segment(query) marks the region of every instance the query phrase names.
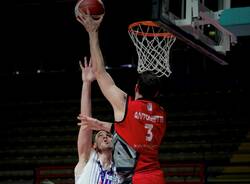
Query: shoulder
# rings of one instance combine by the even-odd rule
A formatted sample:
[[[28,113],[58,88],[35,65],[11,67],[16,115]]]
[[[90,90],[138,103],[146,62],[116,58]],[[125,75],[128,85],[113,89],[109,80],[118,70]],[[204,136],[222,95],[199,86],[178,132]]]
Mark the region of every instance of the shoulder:
[[[93,149],[91,149],[91,152],[88,160],[86,160],[80,159],[82,160],[78,162],[74,170],[75,176],[76,177],[78,177],[83,173],[84,169],[88,163],[92,162],[93,159],[97,157],[97,154],[95,150]]]

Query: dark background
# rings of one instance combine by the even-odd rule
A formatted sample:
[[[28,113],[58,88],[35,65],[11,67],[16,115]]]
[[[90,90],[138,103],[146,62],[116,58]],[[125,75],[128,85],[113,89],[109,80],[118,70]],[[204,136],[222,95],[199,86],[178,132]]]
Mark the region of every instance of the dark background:
[[[24,93],[22,97],[35,96],[40,98],[45,94],[54,94],[54,96],[60,96],[64,91],[69,90],[75,95],[79,93],[79,89],[73,87],[80,86],[80,77],[78,61],[89,55],[88,36],[84,29],[76,20],[74,14],[74,7],[77,1],[69,0],[21,0],[14,1],[5,6],[4,26],[3,43],[0,67],[0,75],[3,86],[2,94],[3,100],[14,98],[15,95]],[[196,51],[183,43],[174,45],[171,52],[170,64],[173,72],[164,84],[169,86],[167,90],[176,90],[197,89],[208,90],[234,88],[248,88],[248,68],[249,64],[248,53],[250,49],[249,45],[249,36],[238,37],[238,44],[232,47],[230,52],[227,53],[226,60],[229,64],[228,66],[222,66]],[[121,65],[128,64],[137,65],[137,56],[133,45],[127,33],[127,26],[134,21],[150,19],[151,13],[151,0],[128,0],[124,1],[112,0],[105,0],[106,15],[100,29],[100,42],[106,65],[110,67],[110,72],[116,79],[120,85],[124,86],[132,84],[121,79],[129,77],[125,71],[122,77],[118,71]],[[232,0],[232,7],[237,7],[250,6],[250,2],[243,0]],[[207,1],[207,6],[211,9],[216,9],[217,5],[217,1]],[[136,73],[135,68],[129,69]]]
[[[78,161],[76,146],[78,129],[76,118],[80,111],[81,76],[78,61],[89,55],[88,35],[80,24],[75,20],[74,11],[76,0],[15,0],[2,5],[1,27],[0,90],[0,139],[1,153],[0,172],[2,183],[17,181],[14,183],[33,183],[34,178],[34,168],[51,165],[75,165]],[[171,50],[170,61],[172,73],[169,78],[164,78],[162,87],[163,91],[161,101],[169,113],[169,128],[166,137],[166,147],[161,152],[167,162],[179,163],[190,162],[200,162],[206,164],[208,175],[213,177],[218,175],[218,166],[222,169],[219,173],[228,165],[232,154],[240,148],[240,143],[249,143],[249,66],[250,36],[238,37],[238,42],[226,56],[229,65],[223,66],[211,60],[178,40]],[[136,68],[120,67],[125,64],[137,65],[137,54],[127,32],[128,25],[134,21],[148,19],[151,14],[151,0],[105,0],[106,14],[100,29],[100,43],[108,70],[114,79],[117,85],[125,91],[132,93],[136,74]],[[93,117],[108,121],[113,121],[112,107],[101,94],[98,85],[94,83],[92,92],[93,106]],[[232,0],[232,7],[250,6],[250,0]],[[218,1],[207,0],[209,8],[216,9]],[[244,158],[249,158],[249,148],[240,152]],[[235,166],[249,165],[249,160],[244,163],[240,160]],[[248,171],[245,175],[241,175],[238,179],[249,177]],[[232,179],[232,173],[229,173],[228,182]]]

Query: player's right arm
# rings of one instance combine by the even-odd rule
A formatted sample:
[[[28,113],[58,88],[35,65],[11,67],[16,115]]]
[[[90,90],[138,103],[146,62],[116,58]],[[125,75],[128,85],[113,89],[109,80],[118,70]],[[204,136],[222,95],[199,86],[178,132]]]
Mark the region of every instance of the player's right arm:
[[[114,110],[115,116],[115,120],[118,121],[122,120],[124,115],[123,114],[125,110],[126,100],[127,94],[119,88],[116,85],[112,78],[106,70],[105,68],[103,56],[99,45],[98,34],[96,33],[91,33],[90,36],[90,51],[92,56],[93,54],[93,70],[95,73],[96,78],[102,92],[107,99],[111,104]]]
[[[82,14],[77,20],[84,26],[89,35],[90,50],[92,59],[93,66],[93,70],[95,73],[96,78],[102,92],[106,98],[111,104],[114,110],[115,120],[118,121],[122,120],[124,113],[126,104],[126,100],[127,94],[121,90],[121,89],[116,86],[112,78],[106,70],[105,67],[104,60],[100,47],[98,35],[98,32],[101,21],[102,23],[103,15],[102,17],[101,15],[99,19],[94,19],[88,14]]]

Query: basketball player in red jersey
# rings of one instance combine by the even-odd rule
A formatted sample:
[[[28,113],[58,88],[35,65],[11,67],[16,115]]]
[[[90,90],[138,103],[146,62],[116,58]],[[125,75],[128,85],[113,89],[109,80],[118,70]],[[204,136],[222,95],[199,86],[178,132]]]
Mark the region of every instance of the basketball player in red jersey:
[[[107,72],[105,68],[103,56],[99,45],[98,32],[99,27],[102,21],[103,15],[98,20],[94,19],[88,14],[77,15],[77,20],[84,26],[89,35],[90,50],[93,61],[92,66],[98,83],[103,94],[112,105],[114,112],[115,123],[113,127],[115,132],[113,137],[114,147],[113,157],[117,171],[123,178],[123,184],[164,184],[165,182],[163,171],[161,170],[158,157],[159,148],[166,129],[166,112],[161,106],[154,101],[159,92],[159,79],[149,72],[142,73],[139,78],[135,87],[135,95],[133,99],[115,85],[114,81]],[[81,117],[84,118],[85,126],[89,127],[93,126],[93,129],[97,129],[103,127],[103,123],[95,119],[88,117]],[[95,126],[99,123],[99,127]],[[95,125],[90,124],[95,122]]]

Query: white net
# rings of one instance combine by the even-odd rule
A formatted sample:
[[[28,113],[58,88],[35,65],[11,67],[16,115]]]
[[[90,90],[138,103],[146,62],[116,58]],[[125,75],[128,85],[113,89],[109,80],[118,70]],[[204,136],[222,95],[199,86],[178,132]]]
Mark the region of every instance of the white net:
[[[176,37],[170,33],[168,33],[156,24],[152,22],[141,22],[134,24],[130,24],[128,31],[130,37],[135,45],[138,56],[138,63],[137,70],[139,74],[145,71],[150,71],[159,77],[165,76],[169,77],[171,73],[169,62],[170,49],[176,39]]]

